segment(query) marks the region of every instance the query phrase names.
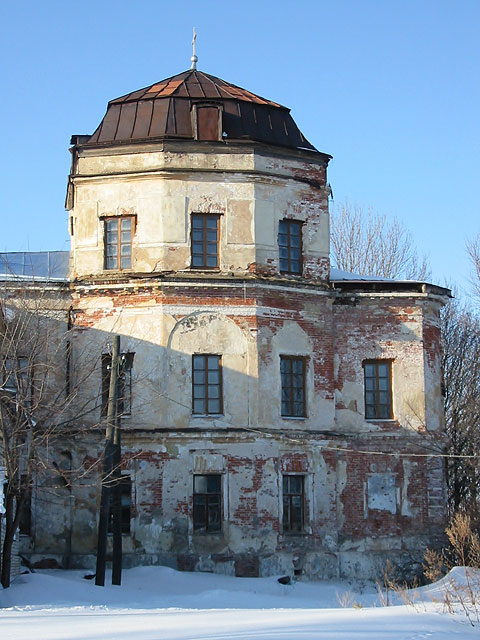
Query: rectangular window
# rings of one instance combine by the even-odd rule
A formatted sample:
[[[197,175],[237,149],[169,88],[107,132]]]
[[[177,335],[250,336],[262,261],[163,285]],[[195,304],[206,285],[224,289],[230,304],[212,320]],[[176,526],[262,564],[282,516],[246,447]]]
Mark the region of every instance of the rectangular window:
[[[215,415],[223,413],[222,390],[222,380],[221,355],[201,355],[193,355],[192,360],[192,393],[193,397],[192,401],[193,405],[192,410],[193,414]]]
[[[194,475],[193,508],[193,527],[195,532],[217,532],[221,530],[221,474],[212,474],[210,475]]]
[[[287,417],[306,417],[306,412],[305,374],[306,368],[306,360],[304,357],[292,356],[280,356],[281,388],[281,415]]]
[[[130,475],[122,475],[120,479],[120,495],[121,505],[120,509],[121,529],[122,534],[130,534],[131,507],[131,495],[132,483]],[[113,533],[113,512],[112,497],[111,495],[110,508],[108,520],[108,533]]]
[[[33,382],[31,372],[29,369],[29,362],[27,357],[6,357],[3,362],[3,371],[0,371],[0,385],[15,397],[19,406],[23,404],[27,408],[32,400],[33,390]]]
[[[221,138],[221,111],[219,107],[214,105],[208,106],[195,105],[194,112],[196,119],[196,140],[215,141],[219,141]]]
[[[304,528],[304,476],[296,475],[283,475],[283,530],[289,532],[302,532]]]
[[[25,498],[21,510],[19,524],[19,534],[31,536],[31,491],[32,493],[31,485],[27,481],[27,476],[22,474],[21,479],[21,491],[25,493]]]
[[[132,268],[132,242],[134,226],[134,216],[124,216],[120,217],[109,218],[104,221],[105,227],[105,269],[109,270],[128,269]]]
[[[282,273],[301,274],[303,266],[302,261],[302,222],[300,221],[286,219],[279,222],[278,242],[279,250],[279,256],[280,270]]]
[[[219,267],[219,252],[218,248],[219,242],[219,216],[208,214],[192,214],[191,219],[191,267],[196,268],[211,269]]]
[[[379,360],[377,361],[368,361],[364,363],[365,403],[365,415],[366,419],[389,419],[393,418],[392,407],[391,374],[391,362]]]
[[[118,416],[131,415],[132,393],[132,374],[134,353],[123,353],[120,358],[120,368],[118,382]],[[102,402],[101,415],[106,417],[108,409],[108,402],[111,367],[111,354],[102,354]]]

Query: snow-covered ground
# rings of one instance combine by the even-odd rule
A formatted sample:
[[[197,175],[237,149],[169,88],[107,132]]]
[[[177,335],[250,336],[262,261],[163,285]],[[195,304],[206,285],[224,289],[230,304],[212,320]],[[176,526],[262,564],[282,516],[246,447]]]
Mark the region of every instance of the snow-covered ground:
[[[84,571],[44,571],[19,576],[8,590],[0,590],[0,639],[5,640],[200,640],[425,640],[446,640],[480,638],[480,625],[473,628],[464,616],[444,613],[440,601],[448,579],[421,589],[411,597],[418,602],[415,606],[400,604],[399,600],[392,606],[383,606],[375,587],[371,585],[356,588],[344,583],[321,582],[315,583],[298,582],[291,585],[282,585],[274,578],[242,578],[196,573],[181,573],[165,567],[145,567],[123,571],[122,587],[96,587],[92,581],[83,579]],[[463,569],[458,569],[449,579],[464,581]]]

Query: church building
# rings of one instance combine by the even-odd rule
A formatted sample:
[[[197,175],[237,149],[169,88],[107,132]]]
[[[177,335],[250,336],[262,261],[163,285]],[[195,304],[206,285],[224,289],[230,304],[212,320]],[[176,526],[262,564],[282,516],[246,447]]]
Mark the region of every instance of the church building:
[[[449,291],[427,283],[368,278],[330,268],[328,154],[317,150],[303,135],[286,107],[194,68],[110,101],[105,115],[92,135],[73,135],[67,197],[71,241],[70,264],[69,365],[72,384],[91,363],[96,363],[77,394],[78,407],[93,399],[89,412],[72,409],[72,418],[88,434],[71,448],[72,466],[89,471],[47,509],[37,509],[32,495],[32,529],[23,551],[33,561],[55,557],[60,566],[94,568],[100,492],[98,460],[102,453],[112,335],[119,335],[124,365],[121,383],[122,477],[122,519],[124,566],[152,564],[241,576],[293,575],[317,578],[344,576],[375,577],[387,558],[402,567],[418,561],[445,525],[444,472],[442,458],[426,457],[444,428],[440,349],[439,311]]]

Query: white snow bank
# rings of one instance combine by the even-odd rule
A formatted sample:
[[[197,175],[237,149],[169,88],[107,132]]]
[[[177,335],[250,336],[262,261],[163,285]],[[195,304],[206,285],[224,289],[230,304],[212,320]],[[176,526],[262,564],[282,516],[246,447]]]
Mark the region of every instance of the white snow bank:
[[[111,573],[107,572],[105,588],[96,586],[93,580],[84,580],[85,571],[75,571],[47,570],[19,576],[8,590],[0,591],[0,607],[26,607],[30,609],[47,607],[53,604],[57,607],[91,606],[140,608],[144,609],[177,607],[202,609],[249,608],[341,608],[338,594],[344,592],[347,587],[344,583],[324,582],[310,583],[298,582],[291,585],[280,584],[276,578],[238,578],[214,574],[181,572],[165,567],[140,567],[123,571],[121,587],[111,585]],[[369,594],[351,594],[355,601],[376,599],[375,587],[371,585],[368,590]]]
[[[45,571],[20,576],[9,589],[0,592],[0,637],[10,640],[24,640],[27,636],[39,640],[324,640],[465,640],[479,637],[478,628],[471,627],[462,616],[441,615],[441,607],[426,598],[421,608],[402,606],[382,607],[374,586],[370,585],[360,593],[347,584],[338,582],[299,583],[281,586],[275,578],[238,578],[209,574],[179,572],[163,567],[144,567],[124,571],[121,588],[110,586],[111,574],[107,574],[108,586],[101,588],[82,578],[84,571]],[[360,604],[363,608],[340,608],[341,601]],[[421,589],[426,596],[442,585],[438,583]],[[462,569],[453,572],[454,579],[462,579]]]

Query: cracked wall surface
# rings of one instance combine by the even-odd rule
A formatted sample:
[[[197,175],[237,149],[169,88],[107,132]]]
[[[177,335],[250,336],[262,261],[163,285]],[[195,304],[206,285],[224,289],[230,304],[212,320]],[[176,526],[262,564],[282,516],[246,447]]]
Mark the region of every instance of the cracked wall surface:
[[[241,576],[292,574],[321,578],[341,575],[374,577],[387,557],[404,566],[420,556],[429,538],[442,529],[444,516],[442,463],[413,455],[424,452],[434,439],[441,448],[443,416],[440,388],[439,311],[443,298],[426,288],[372,290],[364,286],[347,292],[329,282],[329,237],[326,162],[306,152],[286,152],[245,144],[219,150],[219,145],[166,144],[74,149],[72,224],[72,375],[77,376],[92,362],[98,363],[79,388],[77,402],[94,404],[88,414],[71,418],[84,425],[86,437],[72,448],[76,468],[84,468],[85,474],[45,512],[37,509],[29,551],[31,558],[56,557],[60,563],[93,568],[99,505],[98,462],[102,452],[101,355],[110,352],[112,335],[120,334],[122,351],[133,353],[131,414],[122,418],[123,448],[122,471],[132,478],[131,528],[124,538],[125,565],[161,563],[187,570],[201,570]],[[192,356],[213,353],[221,357],[223,410],[219,415],[192,414]],[[220,215],[219,266],[214,272],[190,269],[190,214],[200,212]],[[121,271],[104,270],[104,218],[125,215],[136,216],[132,269]],[[221,528],[214,533],[193,530],[193,477],[200,474],[221,476]],[[391,362],[392,419],[366,420],[364,363],[372,359]],[[304,361],[305,416],[282,417],[280,360],[287,355]],[[279,273],[278,223],[286,218],[302,222],[303,270],[300,275]],[[285,531],[283,477],[302,476],[302,531]]]

